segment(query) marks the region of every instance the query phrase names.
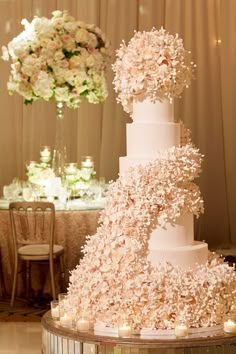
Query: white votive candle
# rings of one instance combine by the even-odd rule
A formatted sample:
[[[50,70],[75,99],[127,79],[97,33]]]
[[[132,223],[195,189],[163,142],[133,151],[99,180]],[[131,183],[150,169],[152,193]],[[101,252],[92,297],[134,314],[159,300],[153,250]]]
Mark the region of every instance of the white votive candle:
[[[60,324],[65,327],[72,327],[72,317],[68,315],[65,313],[64,316],[60,317]]]
[[[59,304],[58,300],[53,300],[50,302],[51,306],[51,316],[53,319],[54,320],[58,320],[60,316],[59,311]]]
[[[188,329],[187,325],[183,324],[180,324],[176,326],[175,329],[175,333],[176,337],[186,337],[188,334]]]
[[[84,156],[86,157],[82,157],[81,166],[83,168],[93,168],[94,166],[93,158],[89,156]]]
[[[60,317],[59,312],[59,306],[56,307],[51,309],[51,315],[53,319],[58,319]]]
[[[65,173],[69,175],[75,175],[77,171],[77,163],[68,163],[67,165],[66,163],[65,169]]]
[[[47,146],[43,147],[42,147],[40,152],[40,156],[45,157],[49,157],[51,153],[50,148],[51,147],[45,147]]]
[[[230,319],[228,319],[228,320],[224,322],[224,324],[223,328],[226,333],[236,333],[236,322]]]
[[[79,319],[76,324],[76,328],[80,331],[88,331],[89,329],[89,320],[83,319]]]
[[[121,337],[130,337],[132,333],[132,331],[131,326],[125,324],[121,326],[118,329],[118,335]]]

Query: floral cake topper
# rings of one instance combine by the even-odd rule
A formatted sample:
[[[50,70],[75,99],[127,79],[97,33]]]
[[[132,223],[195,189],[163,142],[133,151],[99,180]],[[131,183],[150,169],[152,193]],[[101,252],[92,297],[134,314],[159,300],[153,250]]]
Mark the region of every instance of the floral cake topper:
[[[170,34],[164,29],[157,30],[154,28],[148,32],[135,32],[134,36],[126,46],[124,40],[116,53],[116,60],[112,67],[115,74],[113,82],[115,91],[118,95],[117,101],[123,105],[124,110],[128,113],[132,113],[132,105],[134,100],[150,99],[152,102],[161,101],[165,99],[172,101],[173,98],[180,96],[184,88],[190,84],[195,66],[190,57],[190,52],[183,48],[183,40],[179,38],[178,33],[174,36]]]
[[[9,43],[7,47],[2,48],[3,53],[2,58],[5,60],[12,60],[10,77],[7,86],[10,94],[15,91],[24,97],[26,104],[31,103],[39,99],[60,101],[65,103],[70,108],[78,108],[83,98],[85,98],[91,103],[99,103],[104,101],[108,96],[105,72],[110,56],[109,43],[101,29],[92,24],[87,24],[81,21],[77,21],[65,11],[61,11],[57,10],[52,13],[52,19],[35,17],[30,24],[26,19],[22,20],[22,24],[26,28],[22,32]]]

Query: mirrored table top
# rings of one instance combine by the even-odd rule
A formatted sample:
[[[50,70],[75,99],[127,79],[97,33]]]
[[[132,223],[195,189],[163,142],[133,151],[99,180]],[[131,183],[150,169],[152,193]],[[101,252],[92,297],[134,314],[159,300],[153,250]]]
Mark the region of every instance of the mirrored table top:
[[[57,210],[92,210],[103,209],[104,207],[105,202],[105,198],[101,198],[96,200],[90,200],[78,198],[76,199],[72,199],[63,204],[61,203],[56,199],[54,201],[56,211]],[[9,206],[10,201],[4,198],[0,198],[0,210],[7,210]],[[41,199],[42,202],[45,199]]]

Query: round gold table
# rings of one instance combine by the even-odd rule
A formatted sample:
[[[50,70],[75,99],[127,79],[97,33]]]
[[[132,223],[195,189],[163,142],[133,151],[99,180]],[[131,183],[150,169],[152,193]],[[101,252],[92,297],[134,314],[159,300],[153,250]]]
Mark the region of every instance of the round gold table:
[[[145,338],[135,335],[128,338],[120,338],[117,336],[99,335],[91,331],[84,333],[72,328],[62,327],[59,323],[51,319],[50,310],[42,317],[42,353],[45,354],[236,354],[236,334],[225,334],[222,329],[197,334],[190,334],[188,337],[180,339],[173,337],[163,336],[159,338],[153,337]]]

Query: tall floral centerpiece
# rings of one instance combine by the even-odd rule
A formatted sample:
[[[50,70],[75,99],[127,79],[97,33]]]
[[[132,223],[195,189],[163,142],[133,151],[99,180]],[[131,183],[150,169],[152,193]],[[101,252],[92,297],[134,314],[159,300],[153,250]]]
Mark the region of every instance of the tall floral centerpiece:
[[[15,91],[24,97],[25,104],[30,104],[39,99],[47,101],[55,101],[57,104],[57,119],[59,127],[62,126],[62,120],[64,116],[62,110],[64,106],[75,109],[79,107],[82,100],[86,98],[89,103],[97,104],[105,101],[108,95],[106,78],[105,74],[110,55],[109,43],[101,29],[92,24],[87,24],[81,21],[77,21],[66,11],[53,11],[51,19],[35,17],[30,24],[25,18],[21,21],[25,29],[6,46],[2,48],[2,59],[12,61],[9,80],[7,84],[8,92],[11,94]],[[64,163],[64,155],[61,146],[55,146],[56,154],[53,161],[63,167]],[[63,145],[60,131],[56,135],[56,144]],[[61,173],[58,169],[57,173]]]

